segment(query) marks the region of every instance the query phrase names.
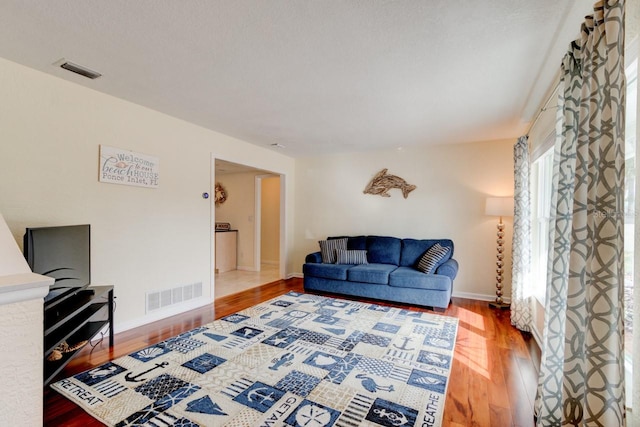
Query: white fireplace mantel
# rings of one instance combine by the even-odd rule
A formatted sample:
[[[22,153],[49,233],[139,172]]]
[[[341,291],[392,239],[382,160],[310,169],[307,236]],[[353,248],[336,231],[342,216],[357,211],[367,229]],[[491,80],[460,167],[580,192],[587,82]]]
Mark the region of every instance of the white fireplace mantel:
[[[54,279],[34,273],[21,273],[4,276],[0,276],[0,305],[5,305],[35,299],[43,299],[49,291],[49,286],[53,284]]]
[[[0,214],[0,345],[4,350],[0,367],[0,376],[5,384],[17,384],[21,386],[6,388],[0,395],[0,425],[42,425],[43,411],[43,332],[44,326],[43,301],[55,279],[49,277],[32,273],[1,214]]]

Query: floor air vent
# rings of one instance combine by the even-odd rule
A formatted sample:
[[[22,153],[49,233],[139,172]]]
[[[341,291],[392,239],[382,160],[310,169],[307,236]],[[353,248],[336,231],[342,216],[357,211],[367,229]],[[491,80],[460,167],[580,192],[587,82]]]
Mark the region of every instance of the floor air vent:
[[[146,313],[165,308],[172,305],[188,301],[202,296],[202,282],[198,282],[178,287],[156,291],[148,292],[146,295]]]

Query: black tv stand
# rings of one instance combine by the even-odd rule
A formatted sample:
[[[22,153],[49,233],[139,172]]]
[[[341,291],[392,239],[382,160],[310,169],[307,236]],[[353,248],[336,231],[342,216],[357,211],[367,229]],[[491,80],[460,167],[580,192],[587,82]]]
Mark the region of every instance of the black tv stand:
[[[109,346],[112,347],[114,343],[113,334],[113,319],[114,303],[113,286],[94,286],[82,288],[65,293],[63,297],[57,298],[44,306],[44,385],[49,384],[52,380],[81,349],[81,347],[72,351],[64,352],[59,360],[47,360],[52,352],[60,345],[66,342],[70,346],[85,341],[91,341],[107,324],[109,331]]]

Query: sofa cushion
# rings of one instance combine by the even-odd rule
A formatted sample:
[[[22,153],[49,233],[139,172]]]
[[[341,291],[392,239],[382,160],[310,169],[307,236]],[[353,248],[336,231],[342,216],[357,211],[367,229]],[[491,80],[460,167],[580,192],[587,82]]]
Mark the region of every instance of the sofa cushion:
[[[347,272],[347,280],[354,282],[360,282],[386,285],[389,281],[389,274],[396,269],[397,265],[387,264],[363,264],[361,265],[352,266]]]
[[[322,261],[321,252],[318,251],[318,252],[311,253],[306,256],[305,258],[305,262],[308,263],[321,263]]]
[[[320,241],[318,242],[320,246],[322,257],[323,263],[336,263],[336,249],[347,249],[347,238],[341,238],[339,239],[331,239]]]
[[[335,236],[326,238],[329,240],[338,239],[347,239],[347,248],[345,249],[352,250],[366,250],[367,248],[366,241],[367,243],[367,236]]]
[[[367,264],[367,250],[348,250],[336,249],[337,259],[336,264]]]
[[[353,265],[341,264],[323,264],[307,263],[303,265],[303,272],[305,276],[311,276],[321,278],[339,280],[347,280],[347,271],[354,266]]]
[[[420,258],[430,247],[437,243],[444,247],[448,247],[451,249],[449,259],[453,253],[453,242],[448,239],[425,239],[421,240],[413,239],[402,239],[402,250],[400,266],[411,267],[416,267]]]
[[[443,263],[436,269],[435,274],[442,275],[446,275],[453,281],[457,275],[459,266],[457,261],[453,258],[449,258],[446,262]]]
[[[347,245],[347,249],[352,250],[366,250],[367,248],[367,236],[356,236],[354,237],[349,237],[348,240]]]
[[[391,264],[398,266],[400,262],[400,258],[402,246],[402,242],[401,239],[393,237],[369,236],[367,239],[367,252],[368,262],[371,264]]]
[[[435,272],[436,268],[447,260],[450,256],[450,249],[442,246],[438,243],[429,248],[422,256],[418,262],[416,269],[424,273],[430,274]]]
[[[391,273],[389,279],[389,285],[393,287],[426,289],[448,291],[451,289],[451,279],[445,275],[425,274],[410,267],[399,267]]]

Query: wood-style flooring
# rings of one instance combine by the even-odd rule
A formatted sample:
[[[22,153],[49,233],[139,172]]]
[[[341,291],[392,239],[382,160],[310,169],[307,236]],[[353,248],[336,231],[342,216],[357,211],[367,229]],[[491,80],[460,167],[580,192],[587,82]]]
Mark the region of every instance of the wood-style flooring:
[[[459,326],[443,421],[444,427],[476,426],[480,427],[533,426],[533,404],[535,396],[540,356],[540,351],[530,334],[521,333],[510,325],[509,310],[491,310],[486,302],[456,298],[443,314],[459,318]],[[115,346],[109,350],[107,340],[92,349],[87,346],[68,364],[58,378],[64,378],[94,367],[116,358],[156,343],[219,318],[291,291],[303,292],[302,279],[291,279],[276,282],[217,299],[215,305],[195,310],[115,335]],[[87,427],[104,425],[47,386],[44,391],[44,426]],[[423,311],[429,311],[423,308],[404,305],[400,307]]]

